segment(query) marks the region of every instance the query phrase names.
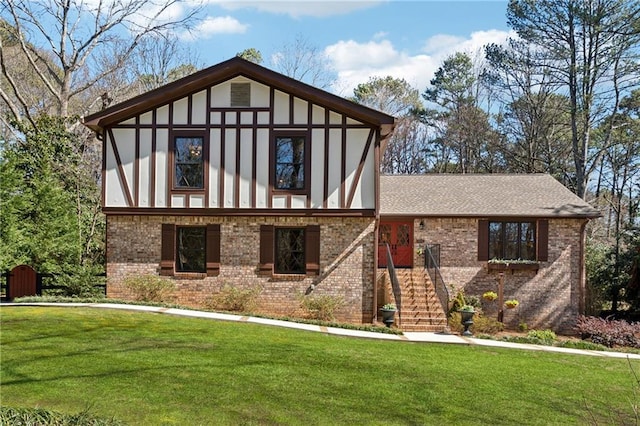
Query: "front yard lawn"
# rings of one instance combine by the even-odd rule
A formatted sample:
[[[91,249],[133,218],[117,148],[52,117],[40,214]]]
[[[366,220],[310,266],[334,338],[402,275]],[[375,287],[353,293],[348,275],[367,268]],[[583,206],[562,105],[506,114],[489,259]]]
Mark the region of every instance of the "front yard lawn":
[[[202,319],[94,308],[30,307],[0,307],[0,401],[4,407],[39,407],[72,414],[86,410],[97,416],[118,419],[129,424],[191,424],[536,424],[635,423],[632,405],[640,403],[633,371],[640,372],[639,361],[486,347],[364,340],[244,323],[231,323]]]

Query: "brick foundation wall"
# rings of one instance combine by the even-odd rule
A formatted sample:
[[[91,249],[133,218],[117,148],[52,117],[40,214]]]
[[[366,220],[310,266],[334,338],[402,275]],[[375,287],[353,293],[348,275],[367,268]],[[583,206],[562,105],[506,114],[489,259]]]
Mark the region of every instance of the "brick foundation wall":
[[[174,297],[177,304],[195,307],[201,307],[227,284],[242,289],[261,288],[257,309],[258,313],[280,316],[302,316],[298,298],[301,294],[338,296],[344,298],[345,306],[336,313],[336,320],[354,323],[370,323],[373,317],[374,255],[374,218],[357,218],[253,217],[123,216],[111,215],[107,217],[107,295],[111,298],[133,299],[122,283],[128,275],[159,274],[161,255],[161,228],[163,223],[182,225],[205,225],[213,222],[221,225],[221,263],[219,276],[207,277],[202,274],[194,274],[171,277],[177,287]],[[307,277],[297,276],[285,276],[267,277],[258,275],[260,225],[289,226],[303,226],[312,224],[320,224],[320,275]]]
[[[547,262],[540,262],[538,271],[526,270],[508,271],[504,273],[504,300],[515,298],[521,303],[517,309],[504,309],[504,323],[509,328],[516,328],[522,321],[531,329],[552,329],[556,331],[568,333],[572,331],[582,303],[584,285],[581,273],[582,263],[580,256],[582,220],[570,219],[550,219],[549,224],[549,257]],[[441,275],[449,287],[452,297],[458,289],[464,289],[466,295],[480,296],[487,291],[498,291],[499,272],[488,270],[487,262],[477,261],[478,227],[478,220],[467,218],[424,219],[424,230],[420,230],[420,219],[416,219],[414,226],[415,254],[414,263],[416,267],[424,267],[423,257],[417,254],[417,249],[425,244],[440,244]],[[497,301],[490,303],[483,301],[483,309],[486,315],[497,316],[498,309]]]

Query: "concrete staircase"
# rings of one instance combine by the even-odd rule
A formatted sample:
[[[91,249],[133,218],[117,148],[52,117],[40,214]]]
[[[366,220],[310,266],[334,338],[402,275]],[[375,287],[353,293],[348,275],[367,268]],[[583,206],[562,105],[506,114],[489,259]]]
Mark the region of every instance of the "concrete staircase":
[[[403,331],[424,332],[442,332],[447,326],[447,321],[446,314],[443,309],[427,271],[420,269],[396,269],[396,274],[401,287],[402,303],[400,308],[401,312],[401,320],[399,326]]]

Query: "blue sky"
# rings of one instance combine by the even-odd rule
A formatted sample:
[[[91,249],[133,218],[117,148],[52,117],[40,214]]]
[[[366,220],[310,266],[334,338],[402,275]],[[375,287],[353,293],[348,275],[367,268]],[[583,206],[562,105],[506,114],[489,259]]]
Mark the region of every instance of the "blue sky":
[[[266,64],[284,45],[293,43],[296,37],[302,37],[325,54],[338,77],[338,82],[331,90],[340,95],[349,96],[356,84],[365,82],[372,76],[403,78],[421,91],[425,89],[434,72],[446,57],[456,51],[464,51],[474,54],[487,42],[503,42],[509,34],[506,19],[507,1],[361,1],[352,0],[336,1],[248,1],[206,0],[205,16],[197,29],[190,34],[180,36],[185,46],[195,51],[202,65],[209,66],[230,58],[246,48],[255,48],[261,51]]]

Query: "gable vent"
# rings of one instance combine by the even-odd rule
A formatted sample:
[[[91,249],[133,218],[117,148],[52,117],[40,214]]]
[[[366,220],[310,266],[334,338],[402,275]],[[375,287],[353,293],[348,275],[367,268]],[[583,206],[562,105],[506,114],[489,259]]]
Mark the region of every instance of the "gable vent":
[[[251,98],[250,83],[231,83],[231,95],[230,99],[231,107],[250,107],[251,103]]]

